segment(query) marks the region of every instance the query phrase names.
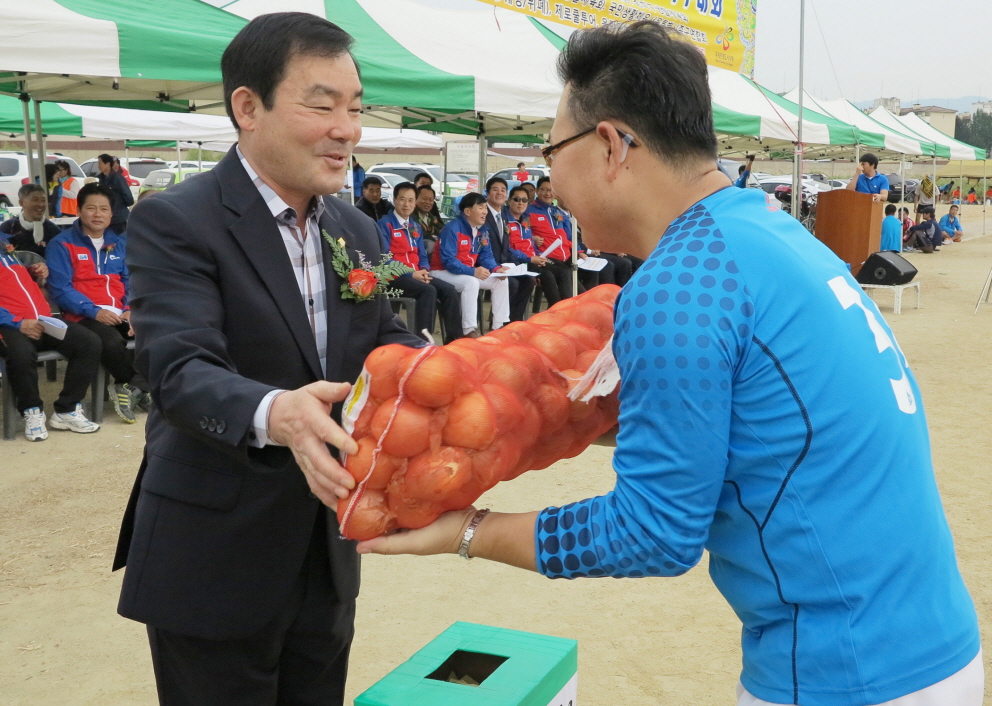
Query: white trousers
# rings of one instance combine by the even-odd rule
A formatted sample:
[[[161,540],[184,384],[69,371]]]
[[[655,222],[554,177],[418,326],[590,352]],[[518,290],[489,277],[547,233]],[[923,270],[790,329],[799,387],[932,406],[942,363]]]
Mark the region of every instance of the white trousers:
[[[939,682],[916,692],[882,703],[875,706],[982,706],[984,691],[984,668],[981,649],[977,656],[965,667],[958,672]],[[737,688],[738,706],[781,706],[753,697],[738,681]]]
[[[508,278],[504,277],[499,278],[495,277],[483,280],[471,275],[454,274],[446,270],[431,270],[430,276],[452,284],[460,294],[463,332],[466,334],[479,327],[478,308],[478,297],[480,289],[486,289],[491,291],[493,319],[493,328],[499,328],[509,322],[509,293]]]

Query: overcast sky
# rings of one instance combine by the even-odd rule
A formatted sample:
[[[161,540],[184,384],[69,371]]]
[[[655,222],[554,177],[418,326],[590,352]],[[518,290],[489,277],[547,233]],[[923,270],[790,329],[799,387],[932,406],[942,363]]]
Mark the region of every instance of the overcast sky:
[[[897,95],[905,104],[919,98],[956,97],[981,94],[987,100],[992,90],[992,0],[806,0],[806,49],[805,88],[812,94],[829,99],[843,96],[855,102]],[[800,0],[757,0],[756,81],[779,93],[798,86]]]

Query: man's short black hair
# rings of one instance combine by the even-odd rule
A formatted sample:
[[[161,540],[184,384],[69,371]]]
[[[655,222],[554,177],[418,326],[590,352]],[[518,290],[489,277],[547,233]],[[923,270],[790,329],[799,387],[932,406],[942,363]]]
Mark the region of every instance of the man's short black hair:
[[[508,188],[508,184],[506,180],[501,177],[497,176],[492,176],[486,183],[485,187],[487,193],[496,183],[502,183],[504,187]]]
[[[240,129],[233,113],[231,98],[234,91],[244,85],[259,96],[265,109],[272,110],[275,90],[284,77],[287,64],[297,55],[335,58],[350,53],[354,40],[347,32],[327,20],[308,13],[296,12],[262,14],[244,26],[224,51],[221,59],[224,99],[227,113],[236,129]]]
[[[866,163],[870,165],[873,169],[878,167],[879,160],[875,155],[871,153],[864,153],[860,158],[860,163]]]
[[[512,199],[514,193],[518,192],[522,192],[526,196],[529,202],[530,196],[526,188],[522,185],[518,185],[509,190],[508,199]]]
[[[539,178],[536,185],[538,189],[545,183],[549,183],[551,181],[551,177],[546,175]]]
[[[40,185],[35,183],[29,183],[21,186],[18,191],[18,200],[25,199],[33,193],[40,193],[46,196],[46,189]]]
[[[416,194],[418,198],[422,192],[426,190],[431,191],[432,195],[436,196],[436,192],[431,185],[425,185],[420,186],[416,188]]]
[[[921,208],[921,212],[925,215],[934,215],[935,213],[935,208],[932,206],[924,206],[922,210]]]
[[[486,203],[486,199],[479,192],[470,192],[465,194],[459,204],[459,209],[462,213],[467,209],[475,206],[479,204]]]
[[[958,204],[952,204],[949,209],[949,210],[954,209],[959,209],[960,211]]]
[[[892,204],[888,204],[885,208],[885,216],[893,216],[896,212],[896,206]]]
[[[413,181],[415,182],[420,180],[420,179],[424,178],[428,179],[428,184],[433,184],[434,179],[431,175],[425,172],[420,172],[422,173],[417,174]]]
[[[109,154],[104,153],[104,154],[99,155],[98,160],[103,163],[107,164],[112,165],[114,161],[114,157]]]
[[[617,120],[627,124],[655,155],[679,168],[698,161],[713,162],[717,156],[717,144],[713,125],[711,97],[705,60],[696,48],[659,25],[648,20],[631,24],[613,24],[574,33],[558,59],[558,74],[570,90],[568,108],[576,130],[588,129],[605,120]]]
[[[416,197],[417,189],[413,183],[408,181],[404,181],[396,185],[393,189],[393,196],[394,200],[399,197],[401,192],[407,190],[413,190]]]
[[[78,193],[77,198],[77,205],[80,210],[89,198],[95,195],[102,195],[106,197],[111,205],[113,205],[113,195],[110,189],[98,183],[90,183],[83,186]]]
[[[739,176],[743,175],[743,174],[746,169],[745,165],[741,165],[738,172]]]
[[[373,175],[374,176],[368,176],[363,180],[362,185],[362,189],[363,191],[367,188],[372,185],[379,185],[380,187],[383,185],[383,181],[377,177]]]

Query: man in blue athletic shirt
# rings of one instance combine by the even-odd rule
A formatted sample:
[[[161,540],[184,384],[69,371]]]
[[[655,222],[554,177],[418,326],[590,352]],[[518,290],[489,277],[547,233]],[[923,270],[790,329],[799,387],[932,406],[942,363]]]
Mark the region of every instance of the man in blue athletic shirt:
[[[846,189],[862,193],[871,194],[874,201],[879,202],[887,202],[890,184],[887,177],[877,172],[878,160],[874,154],[866,153],[860,159],[859,165],[853,178],[848,182]]]
[[[743,668],[737,688],[738,705],[799,704],[803,706],[980,706],[984,679],[976,612],[956,564],[953,543],[935,482],[921,393],[889,327],[841,261],[786,213],[769,211],[762,191],[736,189],[717,168],[706,65],[696,50],[651,22],[592,29],[574,33],[558,64],[565,88],[545,156],[557,189],[572,207],[590,246],[647,258],[616,301],[613,351],[620,370],[620,424],[614,460],[616,486],[606,495],[526,514],[478,513],[474,508],[448,513],[426,528],[360,543],[359,552],[430,554],[459,552],[541,572],[551,578],[679,576],[693,567],[707,548],[711,578],[742,621]]]

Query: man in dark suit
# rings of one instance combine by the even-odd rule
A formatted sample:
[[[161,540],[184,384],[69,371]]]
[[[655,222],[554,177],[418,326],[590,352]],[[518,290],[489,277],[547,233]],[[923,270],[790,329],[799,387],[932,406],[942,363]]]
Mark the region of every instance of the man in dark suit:
[[[524,253],[511,249],[506,224],[508,216],[504,208],[507,198],[507,182],[500,177],[491,177],[486,184],[486,192],[488,211],[486,221],[490,238],[490,242],[495,261],[500,264],[511,263],[518,264],[527,263],[531,260]],[[510,316],[512,321],[523,321],[526,309],[534,289],[534,278],[529,276],[508,277],[509,283]]]
[[[342,280],[332,266],[332,252],[322,233],[344,245],[353,263],[381,258],[376,227],[366,216],[337,198],[320,198],[341,190],[352,150],[360,137],[361,82],[350,49],[352,38],[336,25],[303,13],[276,13],[255,18],[232,42],[221,59],[227,110],[239,132],[239,144],[209,173],[141,203],[130,221],[128,250],[138,367],[151,383],[155,406],[147,421],[145,455],[125,514],[114,568],[127,564],[119,607],[121,615],[147,624],[161,704],[342,704],[359,578],[359,561],[352,543],[341,540],[333,509],[355,484],[330,450],[357,451],[357,444],[338,426],[339,408],[369,353],[381,344],[423,345],[396,320],[382,295],[362,302],[341,297]]]

